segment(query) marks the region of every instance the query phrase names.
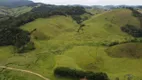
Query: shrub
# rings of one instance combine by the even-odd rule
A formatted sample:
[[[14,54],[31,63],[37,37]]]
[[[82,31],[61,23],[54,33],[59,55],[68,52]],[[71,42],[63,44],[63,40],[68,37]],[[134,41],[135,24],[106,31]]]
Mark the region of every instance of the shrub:
[[[116,41],[114,42],[113,42],[107,45],[109,46],[113,46],[118,44],[120,43]]]
[[[81,78],[85,76],[85,72],[81,71],[78,71],[74,69],[74,70],[69,68],[63,67],[59,67],[55,69],[54,74],[58,76],[64,77],[75,78]]]
[[[87,72],[86,75],[88,80],[109,80],[107,74],[105,73],[100,72],[100,73]]]
[[[88,80],[109,80],[107,74],[105,73],[99,72],[101,73],[87,72],[74,69],[72,69],[65,67],[59,67],[55,69],[54,72],[54,73],[56,76],[65,77],[77,79],[86,77]]]

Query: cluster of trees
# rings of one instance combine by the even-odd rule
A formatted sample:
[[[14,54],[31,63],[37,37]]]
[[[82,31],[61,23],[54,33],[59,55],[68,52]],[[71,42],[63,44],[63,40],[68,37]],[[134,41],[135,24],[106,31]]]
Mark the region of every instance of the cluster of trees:
[[[4,46],[11,45],[15,46],[17,49],[21,48],[29,42],[30,42],[30,37],[29,32],[25,31],[24,31],[19,28],[13,27],[15,28],[11,27],[5,27],[7,28],[3,27],[1,28],[0,29],[0,46]]]
[[[88,80],[109,80],[109,79],[106,73],[101,73],[87,72],[81,71],[73,69],[72,69],[65,67],[59,67],[55,69],[54,72],[55,75],[61,77],[65,77],[77,79],[84,78],[86,77]]]
[[[142,14],[136,10],[132,8],[128,8],[132,11],[133,16],[138,17],[142,17]]]
[[[126,25],[122,27],[121,26],[121,30],[124,32],[128,33],[128,34],[133,36],[134,37],[142,37],[142,29],[140,28],[138,28],[132,25]]]
[[[29,32],[21,30],[22,29],[16,28],[7,27],[9,28],[2,27],[4,28],[0,28],[0,46],[11,45],[16,45],[17,47],[21,47],[21,45],[23,45],[30,41],[30,39]]]

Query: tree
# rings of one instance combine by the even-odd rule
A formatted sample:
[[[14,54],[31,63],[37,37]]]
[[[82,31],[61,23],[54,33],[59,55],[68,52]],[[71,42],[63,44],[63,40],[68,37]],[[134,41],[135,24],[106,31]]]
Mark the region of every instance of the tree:
[[[100,73],[89,72],[85,72],[80,70],[72,69],[65,67],[59,67],[55,69],[54,72],[54,73],[56,76],[65,77],[77,79],[84,78],[85,77],[89,80],[109,80],[107,74],[105,73],[100,72]]]

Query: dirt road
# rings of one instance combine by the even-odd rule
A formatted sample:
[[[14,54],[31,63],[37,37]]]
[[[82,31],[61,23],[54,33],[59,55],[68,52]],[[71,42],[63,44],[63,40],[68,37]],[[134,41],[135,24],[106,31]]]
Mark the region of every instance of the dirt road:
[[[4,66],[0,66],[0,68],[10,70],[14,71],[18,71],[31,74],[35,75],[43,79],[44,80],[51,80],[45,77],[40,74],[27,70],[19,69],[10,67]]]

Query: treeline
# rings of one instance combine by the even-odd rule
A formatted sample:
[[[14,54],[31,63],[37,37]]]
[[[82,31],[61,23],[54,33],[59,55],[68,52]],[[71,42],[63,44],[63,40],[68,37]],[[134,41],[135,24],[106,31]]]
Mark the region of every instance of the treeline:
[[[73,17],[73,19],[75,19],[77,23],[79,23],[81,19],[79,18],[75,18],[77,17],[87,12],[85,10],[83,7],[77,6],[63,6],[47,5],[41,5],[40,7],[36,7],[31,11],[21,15],[17,17],[9,17],[8,19],[1,21],[0,22],[0,46],[4,46],[11,45],[18,47],[17,48],[25,46],[25,44],[29,43],[30,39],[30,33],[22,30],[19,28],[20,26],[33,21],[38,18],[47,18],[54,15],[62,15],[66,16],[69,15]],[[76,17],[74,17],[75,15]]]
[[[64,77],[76,79],[87,78],[89,80],[109,80],[109,79],[106,73],[102,73],[101,71],[101,73],[87,72],[78,70],[72,69],[65,67],[59,67],[55,69],[54,72],[55,76]]]
[[[121,26],[121,30],[124,32],[128,33],[128,34],[133,36],[134,37],[142,37],[142,28],[138,28],[132,25],[126,25],[122,27]]]
[[[22,29],[16,28],[1,28],[0,31],[0,46],[11,45],[17,45],[17,47],[21,47],[20,46],[25,44],[25,43],[29,42],[30,38],[28,35],[29,35],[29,32],[21,30]]]
[[[2,21],[0,23],[1,24],[0,27],[18,27],[27,23],[33,21],[38,18],[45,18],[55,15],[62,15],[66,16],[69,15],[73,17],[73,19],[74,19],[78,22],[80,22],[81,18],[80,20],[79,16],[87,12],[85,10],[83,7],[79,6],[63,6],[47,5],[41,5],[40,7],[36,7],[32,9],[33,10],[29,12],[19,16],[15,18],[16,17],[9,17],[9,19]],[[76,18],[77,17],[79,18]]]
[[[46,15],[43,17],[46,17],[54,15],[63,15],[65,16],[70,15],[79,25],[82,21],[80,20],[82,20],[80,16],[81,15],[85,13],[89,13],[88,14],[90,13],[86,12],[84,7],[78,6],[61,6],[47,5],[46,6],[44,5],[41,6],[33,9],[32,12],[36,13],[40,13],[40,14],[44,13]]]

